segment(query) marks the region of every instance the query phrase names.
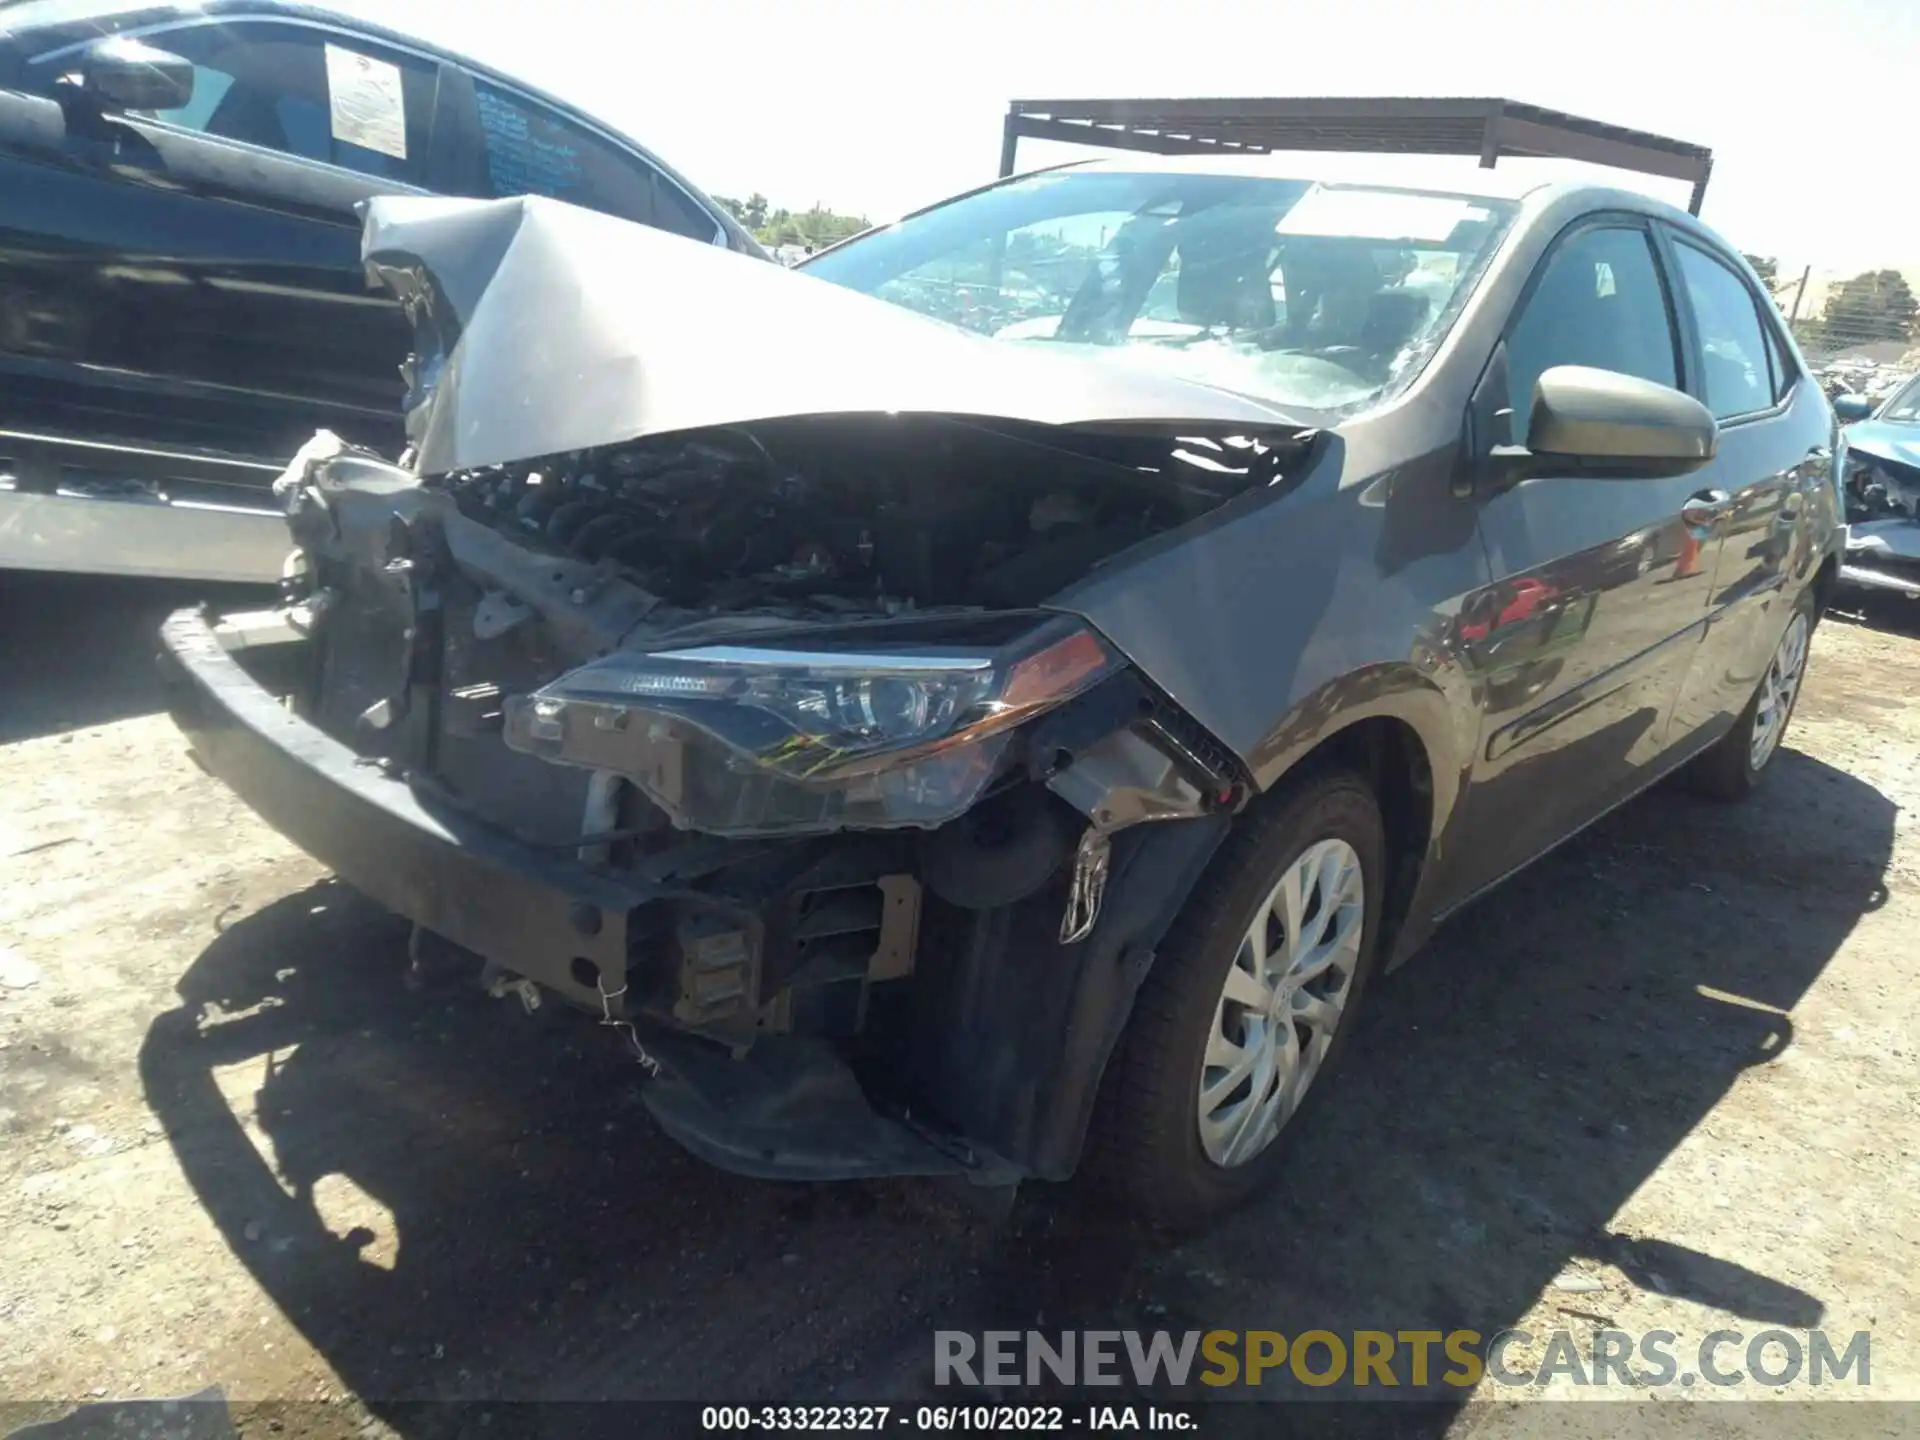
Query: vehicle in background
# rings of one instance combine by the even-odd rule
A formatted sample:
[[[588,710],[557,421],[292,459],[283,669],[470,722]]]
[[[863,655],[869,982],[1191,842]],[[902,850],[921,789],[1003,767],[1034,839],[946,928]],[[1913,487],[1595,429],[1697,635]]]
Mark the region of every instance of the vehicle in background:
[[[1163,1220],[1211,1216],[1274,1178],[1301,1105],[1341,1102],[1326,1078],[1374,973],[1409,957],[1449,913],[1669,773],[1739,800],[1774,766],[1841,548],[1830,408],[1749,266],[1698,219],[1636,193],[1574,185],[1503,196],[1356,186],[1145,158],[1011,179],[866,233],[790,272],[542,201],[372,203],[365,254],[398,292],[446,295],[461,318],[457,367],[445,327],[422,312],[405,467],[318,436],[283,479],[297,561],[283,611],[223,622],[182,611],[165,626],[169,703],[202,764],[298,844],[416,925],[416,954],[460,952],[496,994],[558,998],[617,1028],[648,1076],[641,1095],[663,1128],[699,1155],[746,1174],[800,1178],[952,1173],[989,1183],[1095,1169],[1105,1194]],[[247,643],[287,638],[292,708],[246,671]],[[720,312],[754,316],[756,345],[726,344]]]
[[[397,299],[369,282],[360,261],[360,204],[377,195],[547,195],[757,256],[760,246],[694,185],[639,145],[565,102],[443,50],[361,21],[274,0],[157,4],[34,0],[0,9],[0,476],[0,567],[275,582],[288,547],[268,486],[315,427],[397,451],[409,330]]]
[[[1843,426],[1840,446],[1842,495],[1849,530],[1841,579],[1847,585],[1920,599],[1920,376],[1915,376],[1876,408],[1860,397],[1841,397],[1832,403]]]

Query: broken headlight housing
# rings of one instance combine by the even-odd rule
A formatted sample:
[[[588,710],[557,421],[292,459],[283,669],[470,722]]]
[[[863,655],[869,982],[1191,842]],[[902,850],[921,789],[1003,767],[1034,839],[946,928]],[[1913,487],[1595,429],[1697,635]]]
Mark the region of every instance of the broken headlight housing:
[[[1843,438],[1838,453],[1837,468],[1842,476],[1843,515],[1851,522],[1893,517],[1920,519],[1920,472],[1870,453],[1857,452],[1847,447]]]
[[[626,774],[681,827],[727,836],[793,834],[853,828],[937,827],[970,808],[997,774],[1015,726],[1089,688],[1119,666],[1115,655],[1092,631],[1075,622],[1057,619],[1006,645],[832,646],[810,636],[808,645],[715,645],[653,653],[619,652],[598,659],[505,706],[505,740],[510,747],[551,761]]]

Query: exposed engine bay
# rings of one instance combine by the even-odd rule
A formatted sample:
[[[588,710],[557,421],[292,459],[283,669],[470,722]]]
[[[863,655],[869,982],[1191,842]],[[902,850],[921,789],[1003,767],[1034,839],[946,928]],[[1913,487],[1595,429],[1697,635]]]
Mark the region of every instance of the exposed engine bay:
[[[542,462],[457,474],[442,481],[464,513],[576,559],[606,566],[676,608],[814,619],[838,616],[890,616],[942,608],[1030,608],[1114,553],[1212,509],[1247,486],[1276,478],[1274,451],[1250,445],[1229,452],[1210,442],[1155,446],[1160,466],[1142,470],[1140,441],[1065,450],[1032,437],[960,422],[816,420],[659,439]],[[1204,445],[1226,458],[1195,454]]]
[[[621,1024],[654,1022],[725,1048],[681,1057],[682,1067],[733,1053],[722,1084],[796,1064],[889,1094],[972,1135],[1003,1136],[1010,1117],[964,1112],[966,1034],[943,1009],[1054,948],[1114,956],[1172,918],[1139,906],[1164,883],[1107,903],[1162,819],[1204,822],[1174,845],[1204,860],[1249,788],[1240,764],[1054,597],[1127,552],[1285,485],[1314,437],[1221,440],[1061,432],[1009,422],[866,416],[771,422],[423,478],[320,435],[279,484],[299,548],[286,580],[288,615],[312,640],[311,672],[296,705],[324,730],[397,777],[452,830],[483,825],[658,898],[623,914],[624,943],[607,944],[613,916],[592,905],[571,920],[594,954],[556,954],[537,976],[490,968],[491,985],[549,990]],[[1074,1002],[1034,992],[1041,1010]]]

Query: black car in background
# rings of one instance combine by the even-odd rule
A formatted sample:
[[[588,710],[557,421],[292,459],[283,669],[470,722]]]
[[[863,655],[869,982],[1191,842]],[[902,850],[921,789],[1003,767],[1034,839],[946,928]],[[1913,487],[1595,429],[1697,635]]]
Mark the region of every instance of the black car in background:
[[[575,108],[492,70],[377,26],[277,0],[216,0],[194,5],[34,0],[0,8],[0,476],[0,566],[243,581],[277,579],[287,542],[266,487],[316,426],[388,452],[398,450],[409,329],[394,298],[365,279],[356,206],[376,195],[428,193],[481,198],[537,193],[757,256],[765,253],[716,203],[650,152]]]

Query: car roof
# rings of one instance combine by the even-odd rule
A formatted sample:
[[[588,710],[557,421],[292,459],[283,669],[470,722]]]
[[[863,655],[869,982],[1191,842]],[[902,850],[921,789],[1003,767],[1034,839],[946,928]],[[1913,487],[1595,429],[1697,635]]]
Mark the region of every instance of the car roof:
[[[1501,202],[1518,205],[1523,218],[1550,214],[1569,220],[1582,211],[1629,211],[1654,216],[1727,246],[1728,242],[1685,209],[1642,190],[1587,179],[1546,179],[1517,173],[1475,168],[1436,169],[1433,183],[1408,183],[1404,169],[1391,163],[1408,158],[1328,152],[1302,155],[1136,156],[1075,160],[1030,171],[1021,176],[1082,171],[1123,174],[1184,173],[1217,174],[1367,186],[1387,191]]]
[[[1395,190],[1456,194],[1465,197],[1517,201],[1552,184],[1507,171],[1459,168],[1435,169],[1435,183],[1407,183],[1403,157],[1335,153],[1214,155],[1106,157],[1068,162],[1056,169],[1082,169],[1120,173],[1191,173],[1236,175],[1372,185]]]
[[[1731,250],[1730,244],[1686,210],[1647,193],[1588,181],[1547,180],[1484,170],[1447,174],[1435,184],[1410,184],[1382,179],[1379,161],[1402,158],[1328,152],[1309,155],[1130,156],[1075,159],[1027,170],[931,201],[826,248],[802,262],[800,269],[876,232],[914,220],[961,200],[1039,176],[1079,173],[1146,174],[1217,174],[1367,186],[1404,193],[1492,201],[1516,206],[1515,231],[1544,218],[1551,224],[1565,223],[1586,212],[1623,211],[1655,216]]]

